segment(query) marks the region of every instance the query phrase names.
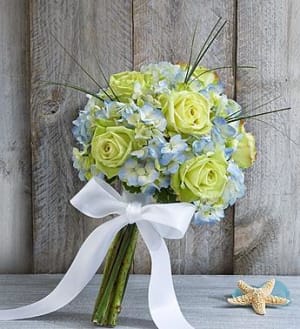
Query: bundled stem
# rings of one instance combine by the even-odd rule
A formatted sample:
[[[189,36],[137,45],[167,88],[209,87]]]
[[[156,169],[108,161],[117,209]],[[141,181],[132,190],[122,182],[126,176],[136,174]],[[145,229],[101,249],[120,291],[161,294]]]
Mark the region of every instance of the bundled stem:
[[[112,327],[116,326],[118,320],[118,316],[121,311],[121,305],[127,284],[135,250],[138,236],[138,231],[136,225],[135,224],[127,226],[118,233],[113,242],[108,253],[104,270],[103,277],[99,293],[96,302],[92,319],[93,323],[97,325]]]

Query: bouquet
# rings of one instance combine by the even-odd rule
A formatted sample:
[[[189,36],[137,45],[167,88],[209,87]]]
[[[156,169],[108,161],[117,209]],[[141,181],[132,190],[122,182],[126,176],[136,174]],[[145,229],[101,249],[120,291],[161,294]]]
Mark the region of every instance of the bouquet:
[[[110,214],[120,215],[95,229],[84,242],[66,274],[57,287],[47,296],[38,302],[19,308],[0,311],[0,319],[5,320],[30,318],[52,312],[62,307],[75,298],[91,279],[107,254],[104,272],[92,319],[95,324],[112,327],[116,325],[130,272],[139,231],[145,241],[151,255],[152,265],[149,289],[149,309],[155,323],[159,329],[193,329],[181,313],[173,288],[169,255],[163,238],[182,239],[192,219],[194,224],[211,223],[222,219],[226,208],[232,205],[245,194],[244,171],[252,165],[256,156],[255,139],[245,128],[245,119],[290,109],[286,108],[267,112],[251,114],[226,95],[216,69],[205,68],[199,64],[210,46],[224,26],[225,22],[218,28],[220,18],[193,62],[192,55],[195,32],[188,62],[184,64],[176,64],[165,62],[144,65],[137,71],[127,71],[114,74],[107,79],[100,68],[108,86],[102,87],[62,45],[58,42],[85,74],[98,85],[99,91],[95,93],[68,83],[50,82],[55,85],[67,87],[87,94],[89,101],[74,122],[73,133],[78,145],[73,151],[73,162],[81,180],[88,182],[70,202],[89,217],[101,218]],[[267,103],[253,109],[258,109]]]
[[[176,65],[168,62],[142,65],[139,71],[127,71],[110,75],[107,89],[102,89],[95,95],[90,95],[87,104],[74,123],[73,133],[79,145],[73,152],[74,167],[78,169],[80,179],[88,180],[95,176],[121,188],[126,197],[132,200],[138,199],[143,203],[154,202],[158,203],[181,202],[189,202],[195,206],[194,223],[198,224],[217,221],[224,217],[224,209],[233,204],[245,194],[244,175],[242,171],[252,165],[256,154],[254,137],[246,129],[239,104],[225,95],[223,86],[215,70],[195,65],[180,64]],[[133,258],[137,240],[138,231],[135,224],[128,226],[118,233],[108,253],[102,284],[96,304],[93,319],[94,323],[105,326],[112,326],[116,324]]]

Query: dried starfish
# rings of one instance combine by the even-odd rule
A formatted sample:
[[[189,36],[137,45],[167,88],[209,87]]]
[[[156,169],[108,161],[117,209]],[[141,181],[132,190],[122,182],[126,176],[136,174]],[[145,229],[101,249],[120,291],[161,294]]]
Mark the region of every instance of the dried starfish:
[[[289,300],[286,298],[271,295],[275,284],[275,278],[268,281],[260,288],[253,287],[241,280],[237,283],[238,288],[242,291],[243,294],[244,295],[232,298],[228,298],[227,300],[230,304],[237,305],[243,305],[241,306],[252,305],[253,310],[258,314],[263,315],[266,313],[265,308],[266,304],[273,305],[285,305],[289,303]]]

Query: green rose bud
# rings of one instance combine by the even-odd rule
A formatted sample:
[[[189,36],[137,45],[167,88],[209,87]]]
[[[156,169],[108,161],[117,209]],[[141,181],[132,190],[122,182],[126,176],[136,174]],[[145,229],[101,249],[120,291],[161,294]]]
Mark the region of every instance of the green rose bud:
[[[245,131],[244,124],[240,126],[242,137],[237,143],[236,149],[237,150],[233,153],[232,158],[237,164],[240,168],[244,169],[248,168],[252,166],[256,158],[256,152],[255,139],[253,135],[252,134]]]
[[[212,124],[210,120],[210,110],[211,106],[208,100],[202,95],[198,93],[189,91],[180,91],[178,92],[174,92],[168,95],[164,94],[159,97],[160,103],[161,101],[162,110],[167,120],[169,130],[179,133],[197,135],[202,135],[206,134],[211,130]]]
[[[222,195],[227,181],[227,162],[222,151],[218,151],[215,153],[202,155],[188,160],[180,166],[179,171],[171,176],[171,186],[177,195],[180,201],[189,202],[200,200],[211,202],[217,202]]]
[[[96,163],[97,168],[102,172],[109,178],[111,178],[118,174],[120,167],[123,165],[131,151],[133,150],[134,133],[133,131],[122,126],[120,127],[106,127],[98,126],[95,131],[94,135],[92,139],[91,148],[91,153]]]
[[[211,84],[217,84],[219,80],[219,78],[216,72],[204,67],[200,67],[198,66],[193,73],[191,80],[195,79],[195,80],[199,81],[204,88]]]
[[[201,85],[202,88],[204,88],[211,84],[217,84],[219,81],[219,77],[217,73],[213,70],[201,66],[197,66],[192,75],[190,79],[190,83],[192,81],[198,81]],[[185,70],[187,70],[188,65],[186,64],[180,64],[181,68]],[[191,72],[191,67],[189,69]]]
[[[143,93],[143,92],[147,87],[151,81],[151,76],[148,74],[144,74],[140,72],[132,71],[126,71],[111,75],[109,83],[110,86],[121,102],[128,102],[129,98],[138,99]]]

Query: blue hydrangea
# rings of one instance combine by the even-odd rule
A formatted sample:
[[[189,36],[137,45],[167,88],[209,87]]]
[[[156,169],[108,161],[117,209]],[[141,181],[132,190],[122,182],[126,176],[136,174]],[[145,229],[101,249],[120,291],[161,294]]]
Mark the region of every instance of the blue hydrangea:
[[[129,186],[141,187],[143,191],[150,187],[155,186],[155,181],[159,178],[159,174],[155,167],[154,162],[149,160],[145,162],[143,161],[138,161],[138,159],[130,157],[125,163],[119,172],[119,178]]]
[[[104,104],[104,111],[101,111],[101,113],[104,113],[106,119],[119,119],[121,114],[120,113],[123,107],[127,105],[124,104],[119,102],[113,101],[105,101]]]
[[[181,164],[185,161],[187,157],[186,152],[188,148],[188,145],[185,140],[182,139],[181,135],[175,135],[170,138],[170,141],[162,145],[160,152],[160,157],[159,161],[163,171],[166,174],[174,174],[178,169],[180,164]]]
[[[212,83],[204,87],[202,82],[194,78],[189,85],[190,89],[196,92],[198,92],[204,96],[208,99],[212,98],[211,97],[211,95],[221,95],[224,91],[224,85],[220,82],[216,83]]]
[[[85,182],[86,180],[86,176],[87,170],[83,168],[82,163],[81,157],[79,152],[73,152],[72,160],[73,162],[73,167],[78,170],[78,176],[80,180]]]
[[[158,189],[164,188],[168,188],[170,186],[171,180],[171,176],[169,175],[161,174],[158,178],[156,182],[156,185]]]
[[[77,141],[78,142],[82,145],[86,145],[87,144],[91,141],[92,135],[91,123],[92,121],[92,116],[91,112],[92,108],[88,108],[83,111],[80,111],[79,115],[76,120],[73,121],[73,126],[72,131],[73,135]]]
[[[126,104],[115,102],[111,102],[107,108],[105,112],[113,115],[107,115],[107,118],[119,117],[118,122],[121,123],[127,123],[131,127],[135,127],[137,134],[145,135],[145,130],[149,131],[148,136],[152,135],[151,129],[162,131],[166,130],[167,122],[162,112],[151,105],[147,103],[140,107],[134,103]],[[152,128],[149,130],[149,126]]]
[[[145,124],[154,126],[158,130],[162,131],[166,130],[167,122],[161,110],[155,109],[151,106],[149,104],[145,104],[143,107],[139,108],[139,112],[141,121]]]
[[[153,93],[169,93],[171,89],[175,88],[176,85],[183,82],[185,77],[186,71],[182,69],[179,65],[174,65],[170,63],[166,62],[159,62],[161,63],[144,65],[141,68],[141,72],[148,73],[152,74],[153,80]]]
[[[203,154],[205,154],[209,152],[213,152],[214,150],[214,144],[210,136],[205,136],[198,140],[195,140],[192,144],[192,149],[193,153],[197,156]]]
[[[139,113],[137,105],[134,103],[130,104],[122,104],[121,108],[120,106],[120,111],[121,117],[118,122],[122,122],[126,121],[129,125],[133,127],[137,125],[140,121],[140,113]]]
[[[131,155],[141,160],[146,161],[151,158],[156,165],[164,175],[169,175],[175,173],[178,169],[180,164],[181,164],[185,161],[187,157],[186,152],[188,148],[188,145],[185,140],[184,141],[180,135],[173,135],[168,142],[164,137],[156,137],[149,140],[148,145],[144,147],[139,150],[131,152]]]
[[[224,118],[220,117],[216,117],[213,121],[215,127],[219,130],[221,135],[226,138],[233,137],[237,134],[237,132],[235,128],[229,124],[228,123]]]
[[[167,156],[172,156],[174,160],[174,158],[176,158],[180,161],[185,161],[184,152],[188,149],[188,145],[184,139],[182,139],[181,135],[178,134],[171,137],[168,143],[165,143],[161,149],[162,157]]]
[[[132,152],[131,155],[141,160],[145,160],[148,158],[158,161],[161,156],[161,150],[166,141],[164,137],[154,137],[148,141],[148,145],[147,145],[140,149]]]
[[[226,140],[232,138],[234,138],[237,134],[237,130],[223,118],[221,117],[216,117],[213,121],[214,125],[211,131],[211,136],[213,141],[215,145],[224,146],[225,149]],[[232,154],[233,150],[229,149],[230,150],[226,150],[225,155],[226,153],[227,158]]]
[[[242,110],[240,105],[233,100],[229,98],[225,108],[227,114],[232,116],[236,116],[239,115]]]
[[[212,223],[219,221],[224,218],[224,207],[220,205],[219,206],[215,206],[207,204],[203,204],[199,202],[195,202],[196,208],[197,206],[197,210],[195,213],[193,218],[193,222],[197,225],[203,224]]]
[[[215,93],[211,94],[211,95],[213,99],[214,107],[214,111],[216,116],[224,117],[225,118],[235,113],[237,116],[241,110],[241,109],[240,105],[233,100],[232,99],[228,99],[228,97],[224,94],[219,95]]]
[[[88,177],[92,176],[93,177],[98,177],[103,178],[104,175],[100,173],[96,166],[91,159],[88,154],[86,150],[81,151],[77,148],[73,148],[73,154],[72,158],[73,162],[73,167],[78,170],[78,175],[81,181],[86,181]]]
[[[245,193],[244,174],[240,168],[232,161],[230,161],[228,165],[227,171],[228,173],[228,181],[226,185],[222,196],[225,208],[229,206],[229,205],[232,206],[236,201],[238,199],[244,196]]]

